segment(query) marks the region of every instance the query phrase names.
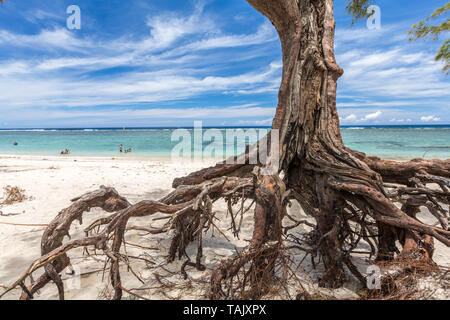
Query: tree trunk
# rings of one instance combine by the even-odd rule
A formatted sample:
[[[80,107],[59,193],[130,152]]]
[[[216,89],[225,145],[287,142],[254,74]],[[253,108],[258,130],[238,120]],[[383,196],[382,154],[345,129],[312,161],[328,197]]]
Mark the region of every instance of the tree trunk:
[[[339,120],[336,108],[336,91],[338,78],[343,74],[343,70],[336,64],[334,53],[334,31],[333,0],[317,1],[312,0],[292,1],[249,0],[250,4],[270,19],[278,31],[281,40],[283,55],[283,77],[279,95],[279,102],[272,128],[279,130],[280,140],[281,170],[285,171],[287,188],[295,190],[302,197],[301,206],[316,218],[320,234],[323,238],[320,248],[327,271],[324,276],[324,282],[333,287],[340,285],[344,279],[342,266],[345,258],[341,250],[342,244],[339,238],[342,222],[340,216],[343,204],[338,192],[328,185],[328,179],[332,177],[363,183],[376,187],[374,180],[375,175],[364,162],[357,159],[344,148],[339,127]]]

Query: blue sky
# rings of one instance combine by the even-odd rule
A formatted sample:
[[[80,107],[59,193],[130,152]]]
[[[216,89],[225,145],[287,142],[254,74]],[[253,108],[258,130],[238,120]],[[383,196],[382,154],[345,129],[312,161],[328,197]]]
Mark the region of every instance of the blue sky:
[[[277,101],[277,94],[281,78],[281,50],[278,38],[271,24],[243,0],[169,0],[165,1],[147,0],[108,1],[90,0],[8,0],[0,9],[0,128],[35,127],[187,126],[192,126],[194,120],[203,120],[204,126],[239,126],[270,125]],[[345,0],[337,0],[335,5],[337,62],[346,70],[338,85],[338,106],[342,125],[405,124],[450,124],[450,82],[434,59],[439,43],[421,41],[409,43],[407,32],[412,24],[427,16],[437,7],[445,4],[447,0],[375,0],[381,11],[381,30],[369,30],[364,20],[351,27],[351,17],[345,13]],[[69,30],[66,26],[66,7],[77,4],[81,10],[81,30]]]

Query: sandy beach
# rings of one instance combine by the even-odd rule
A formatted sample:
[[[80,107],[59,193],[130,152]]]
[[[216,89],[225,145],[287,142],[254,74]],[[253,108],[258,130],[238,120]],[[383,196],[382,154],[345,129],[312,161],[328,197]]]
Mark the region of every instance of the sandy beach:
[[[156,200],[172,190],[171,186],[173,179],[214,163],[186,163],[180,164],[159,160],[74,157],[8,156],[0,156],[0,199],[4,188],[8,185],[21,187],[30,199],[20,203],[0,206],[0,286],[0,290],[14,282],[39,255],[41,237],[45,227],[58,213],[62,209],[68,207],[72,198],[97,189],[102,185],[113,187],[131,202],[135,203],[145,199]],[[209,271],[223,259],[234,254],[235,250],[244,248],[251,237],[253,222],[252,211],[244,217],[242,236],[237,240],[228,230],[229,222],[226,216],[226,203],[217,203],[214,208],[219,211],[218,226],[225,230],[225,235],[217,233],[204,235],[204,262],[208,269],[204,273],[188,267],[189,280],[184,280],[179,271],[185,259],[166,265],[167,250],[170,243],[170,234],[151,235],[136,231],[130,231],[127,235],[127,253],[140,255],[145,252],[145,257],[152,262],[134,261],[130,264],[134,272],[139,275],[140,280],[123,266],[122,275],[124,286],[128,288],[142,288],[135,293],[150,299],[202,299],[207,283]],[[64,274],[67,299],[105,299],[110,297],[111,291],[108,287],[109,275],[101,271],[105,260],[104,256],[83,257],[83,251],[77,249],[69,253],[76,271],[81,273],[81,279]],[[84,215],[83,225],[74,222],[71,231],[71,238],[82,237],[84,228],[96,219],[108,215],[100,209],[94,209]],[[321,289],[324,294],[337,298],[357,298],[358,284],[350,276],[350,280],[343,288],[336,290]],[[309,262],[303,262],[299,275],[314,288],[321,269],[313,270]],[[450,249],[436,241],[435,261],[442,266],[450,267]],[[56,286],[49,283],[34,299],[58,299]],[[129,225],[158,225],[159,221],[152,221],[156,217],[133,219]],[[356,257],[358,267],[364,273],[369,263],[367,256]],[[304,219],[303,214],[299,207],[295,205],[289,210],[293,216]],[[433,298],[448,298],[448,293],[438,287]],[[13,290],[4,299],[18,299],[21,290]],[[196,248],[194,244],[188,248],[188,254],[195,256]],[[35,274],[34,279],[41,274],[43,270],[38,270]],[[293,286],[291,294],[295,297],[295,290]],[[125,298],[133,297],[125,294]],[[232,241],[227,241],[225,236]]]

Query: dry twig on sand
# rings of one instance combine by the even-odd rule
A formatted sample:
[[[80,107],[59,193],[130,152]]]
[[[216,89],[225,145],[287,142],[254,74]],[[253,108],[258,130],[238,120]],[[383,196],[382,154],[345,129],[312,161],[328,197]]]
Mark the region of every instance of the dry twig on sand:
[[[7,185],[9,186],[4,187],[4,200],[0,204],[5,205],[11,205],[11,204],[23,202],[23,201],[32,199],[32,197],[30,197],[26,196],[25,190],[20,188],[17,186],[13,186]]]

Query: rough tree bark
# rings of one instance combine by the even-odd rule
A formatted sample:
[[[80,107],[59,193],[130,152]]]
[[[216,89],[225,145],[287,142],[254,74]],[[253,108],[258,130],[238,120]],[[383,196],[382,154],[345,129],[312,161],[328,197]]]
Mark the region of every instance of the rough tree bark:
[[[120,245],[124,238],[128,220],[135,216],[147,216],[161,211],[171,216],[164,228],[147,230],[152,233],[175,231],[169,254],[169,261],[186,256],[185,247],[196,238],[198,250],[195,263],[188,259],[182,267],[192,266],[202,271],[202,231],[210,227],[214,217],[213,203],[221,198],[229,202],[233,231],[239,233],[230,204],[238,198],[252,198],[255,202],[253,238],[248,248],[233,258],[223,261],[211,275],[211,284],[207,294],[212,299],[236,297],[233,282],[240,271],[246,270],[242,286],[249,282],[250,291],[241,290],[240,298],[259,298],[267,292],[275,273],[275,263],[283,243],[282,222],[286,214],[286,205],[290,199],[296,199],[307,214],[315,218],[317,239],[314,248],[321,255],[325,268],[320,284],[330,287],[339,287],[345,279],[345,265],[362,283],[365,279],[351,262],[351,252],[363,238],[377,252],[379,260],[395,259],[397,248],[395,243],[398,239],[403,245],[402,259],[419,259],[432,264],[433,238],[449,246],[448,213],[441,204],[450,205],[450,161],[434,161],[417,160],[401,163],[370,157],[345,147],[340,132],[336,101],[337,81],[344,71],[336,64],[334,53],[334,29],[333,0],[246,0],[257,10],[267,17],[274,25],[281,39],[283,70],[278,105],[271,129],[279,131],[279,150],[269,150],[280,154],[280,168],[272,175],[261,175],[259,165],[222,163],[174,180],[172,193],[158,201],[149,201],[131,205],[112,189],[104,189],[81,197],[69,208],[62,211],[49,227],[43,237],[42,255],[7,291],[19,285],[23,288],[23,298],[31,298],[36,291],[51,280],[55,282],[63,299],[63,287],[58,274],[70,263],[66,254],[71,248],[95,246],[111,259],[111,277],[116,299],[120,299],[123,288],[120,281],[119,262],[126,260],[120,252]],[[63,244],[62,240],[74,219],[80,219],[83,212],[94,206],[110,211],[119,210],[108,219],[100,219],[87,229],[87,237]],[[425,225],[415,217],[419,207],[426,207],[441,223],[442,228]],[[28,287],[23,283],[32,272],[44,266],[46,271],[37,282]],[[265,139],[240,156],[247,160],[252,153],[268,146]],[[94,229],[104,225],[103,231],[95,233]],[[438,185],[440,189],[428,187],[430,183]]]

